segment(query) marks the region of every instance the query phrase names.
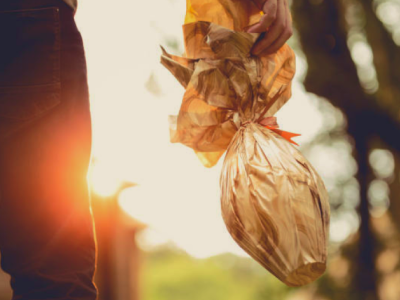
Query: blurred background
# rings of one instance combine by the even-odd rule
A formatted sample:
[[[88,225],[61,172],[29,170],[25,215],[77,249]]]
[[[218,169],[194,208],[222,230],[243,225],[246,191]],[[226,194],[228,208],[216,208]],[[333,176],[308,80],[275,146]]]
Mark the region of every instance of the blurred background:
[[[328,269],[322,277],[312,284],[299,288],[289,288],[248,257],[233,241],[226,230],[220,214],[219,179],[222,163],[211,169],[204,168],[189,148],[169,142],[168,115],[178,113],[184,90],[159,62],[161,44],[171,53],[181,55],[183,51],[181,27],[185,12],[185,0],[132,1],[128,0],[80,0],[76,20],[84,39],[88,66],[93,124],[93,162],[89,176],[99,249],[96,280],[100,293],[100,300],[322,300],[400,300],[400,0],[296,0],[291,4],[296,34],[288,41],[297,54],[297,69],[292,98],[277,114],[280,127],[285,130],[302,134],[296,140],[300,145],[300,149],[321,175],[330,194],[331,218]],[[10,299],[10,293],[7,275],[0,273],[0,299]]]

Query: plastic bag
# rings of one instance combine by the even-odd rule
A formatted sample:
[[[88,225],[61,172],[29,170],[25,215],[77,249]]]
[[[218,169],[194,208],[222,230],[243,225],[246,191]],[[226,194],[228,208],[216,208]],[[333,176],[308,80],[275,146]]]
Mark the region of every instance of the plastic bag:
[[[258,21],[259,15],[256,8],[247,1],[192,0],[187,3],[186,22],[192,22],[184,25],[185,57],[170,55],[164,49],[161,61],[186,89],[178,116],[170,118],[171,141],[181,143],[192,148],[205,166],[212,167],[227,150],[220,179],[222,216],[229,232],[235,241],[251,256],[284,283],[290,286],[298,286],[310,283],[323,274],[326,268],[328,235],[330,212],[327,192],[320,177],[310,164],[290,142],[290,134],[279,130],[273,116],[291,96],[291,81],[295,72],[295,58],[292,50],[287,44],[274,54],[257,57],[249,54],[259,35],[239,31]]]

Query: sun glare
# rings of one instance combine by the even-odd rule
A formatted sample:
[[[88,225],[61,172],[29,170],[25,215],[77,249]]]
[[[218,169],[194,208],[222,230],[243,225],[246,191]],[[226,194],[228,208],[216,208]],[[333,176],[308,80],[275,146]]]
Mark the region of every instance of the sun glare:
[[[115,171],[112,167],[108,166],[104,163],[100,163],[96,161],[91,164],[91,166],[88,177],[89,184],[91,188],[95,193],[103,198],[110,197],[116,193],[121,183],[121,181],[118,177]]]

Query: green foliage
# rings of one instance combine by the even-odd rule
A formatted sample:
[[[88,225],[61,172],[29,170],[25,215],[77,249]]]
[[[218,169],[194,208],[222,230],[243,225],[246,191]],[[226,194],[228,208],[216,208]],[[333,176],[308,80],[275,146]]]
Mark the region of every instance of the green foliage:
[[[282,283],[251,259],[241,258],[231,254],[225,254],[206,259],[196,259],[182,252],[169,248],[164,247],[155,251],[148,253],[143,274],[143,300],[220,300],[283,300],[287,296],[291,289]]]

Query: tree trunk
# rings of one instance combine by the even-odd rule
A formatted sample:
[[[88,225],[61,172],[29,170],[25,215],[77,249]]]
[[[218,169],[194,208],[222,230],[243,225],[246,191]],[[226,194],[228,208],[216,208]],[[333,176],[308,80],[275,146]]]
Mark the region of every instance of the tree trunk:
[[[373,175],[368,159],[369,151],[369,131],[370,123],[368,117],[366,118],[361,113],[351,118],[349,115],[351,121],[349,121],[348,128],[349,134],[353,135],[355,146],[355,156],[358,166],[357,178],[360,188],[360,203],[358,207],[358,211],[361,221],[359,229],[358,252],[358,259],[354,266],[355,268],[355,274],[353,278],[354,294],[351,299],[368,300],[378,300],[377,287],[377,275],[375,267],[376,255],[374,237],[371,228],[368,197],[367,196],[368,188]]]
[[[357,176],[360,186],[360,203],[358,210],[361,221],[359,230],[358,251],[357,261],[354,262],[355,272],[350,288],[352,300],[377,300],[377,275],[375,269],[375,254],[374,247],[375,243],[370,226],[370,216],[368,206],[367,191],[372,175],[368,162],[368,142],[376,133],[383,140],[394,148],[400,149],[400,145],[396,136],[400,136],[400,125],[394,117],[389,117],[386,109],[377,102],[374,96],[365,93],[359,81],[356,68],[347,45],[347,27],[344,21],[345,9],[340,0],[326,0],[319,2],[304,0],[295,0],[292,5],[293,17],[308,64],[307,76],[304,83],[306,90],[328,99],[332,104],[341,109],[348,119],[348,132],[354,140],[355,150],[355,156],[359,167]]]

